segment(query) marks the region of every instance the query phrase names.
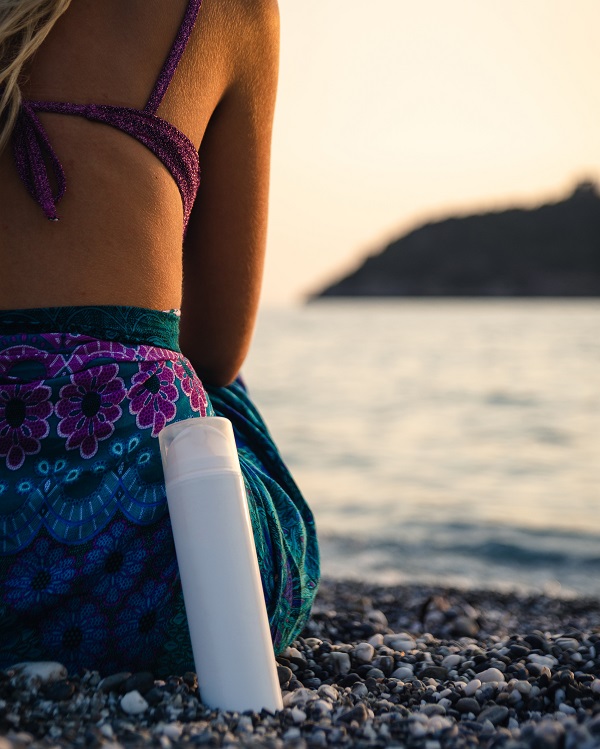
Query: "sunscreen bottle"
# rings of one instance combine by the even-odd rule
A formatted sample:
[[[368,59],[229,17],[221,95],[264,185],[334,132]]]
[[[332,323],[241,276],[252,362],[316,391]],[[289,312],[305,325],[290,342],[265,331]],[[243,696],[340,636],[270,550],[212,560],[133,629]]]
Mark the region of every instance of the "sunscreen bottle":
[[[210,707],[233,711],[279,710],[283,707],[245,490],[231,423],[228,419],[219,417],[198,417],[170,424],[161,431],[159,439],[165,479],[167,498],[192,645],[202,702]]]

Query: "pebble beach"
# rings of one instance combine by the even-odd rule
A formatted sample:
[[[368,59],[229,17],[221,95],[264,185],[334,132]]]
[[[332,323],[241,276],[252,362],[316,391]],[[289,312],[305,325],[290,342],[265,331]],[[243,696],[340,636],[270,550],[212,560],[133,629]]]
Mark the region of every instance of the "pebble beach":
[[[482,748],[587,749],[600,746],[600,602],[596,599],[413,586],[382,587],[366,583],[327,580],[322,583],[311,620],[301,636],[277,659],[285,709],[276,713],[227,713],[203,706],[195,673],[177,674],[159,681],[150,673],[103,674],[93,671],[71,674],[59,663],[26,663],[0,671],[0,749],[37,749],[53,747],[88,747],[92,749],[126,749],[130,747],[263,747],[301,749],[321,747],[406,747],[410,749]],[[223,643],[223,647],[235,648],[235,643]]]

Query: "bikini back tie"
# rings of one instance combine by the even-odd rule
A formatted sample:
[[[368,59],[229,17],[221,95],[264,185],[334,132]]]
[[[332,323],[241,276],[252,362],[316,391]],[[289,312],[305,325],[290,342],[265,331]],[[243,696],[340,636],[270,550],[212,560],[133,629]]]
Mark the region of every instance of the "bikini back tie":
[[[173,77],[188,42],[199,12],[202,0],[189,0],[185,14],[175,39],[144,109],[101,104],[80,104],[63,102],[23,100],[12,136],[13,155],[18,173],[29,193],[40,206],[49,220],[58,221],[56,207],[66,191],[66,176],[37,112],[46,112],[79,116],[114,127],[131,136],[148,148],[167,168],[178,186],[182,199],[184,219],[184,234],[199,185],[199,155],[194,145],[186,135],[173,125],[156,114]],[[55,186],[52,186],[49,169]]]

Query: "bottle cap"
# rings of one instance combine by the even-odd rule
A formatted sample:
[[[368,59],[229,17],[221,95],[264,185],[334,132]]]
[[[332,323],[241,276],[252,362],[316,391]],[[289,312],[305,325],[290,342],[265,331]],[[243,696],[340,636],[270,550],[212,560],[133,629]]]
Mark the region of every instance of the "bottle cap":
[[[240,471],[239,461],[231,421],[222,417],[197,417],[169,424],[159,433],[159,442],[166,483],[204,473],[222,470]]]

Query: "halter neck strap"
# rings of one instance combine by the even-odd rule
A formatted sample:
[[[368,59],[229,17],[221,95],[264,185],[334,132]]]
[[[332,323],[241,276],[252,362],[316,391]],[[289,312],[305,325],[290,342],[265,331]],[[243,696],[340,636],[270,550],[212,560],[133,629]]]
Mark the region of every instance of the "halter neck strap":
[[[201,6],[202,0],[189,0],[185,14],[168,56],[159,75],[153,90],[144,109],[148,113],[155,114],[170,84],[188,42]]]

